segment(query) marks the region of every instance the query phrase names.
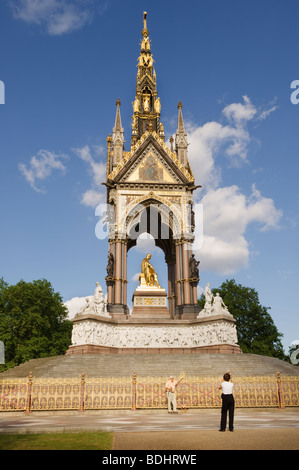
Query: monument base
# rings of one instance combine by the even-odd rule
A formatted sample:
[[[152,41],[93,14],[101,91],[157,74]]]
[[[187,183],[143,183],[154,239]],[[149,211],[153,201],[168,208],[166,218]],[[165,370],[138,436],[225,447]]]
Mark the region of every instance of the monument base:
[[[119,304],[108,304],[107,306],[107,310],[111,318],[115,319],[115,320],[119,319],[121,320],[122,319],[130,313],[129,309],[127,305]]]
[[[198,315],[200,311],[200,308],[198,304],[192,305],[194,304],[190,305],[186,304],[188,305],[184,305],[176,307],[175,312],[175,317],[179,319],[192,319],[197,318]]]
[[[75,346],[70,346],[65,355],[76,354],[108,354],[136,354],[140,355],[153,354],[161,354],[165,355],[169,354],[171,355],[178,354],[203,354],[207,353],[222,354],[241,354],[242,352],[238,345],[217,345],[205,346],[194,348],[112,348],[100,346],[91,344],[87,345]]]
[[[131,353],[145,354],[152,353],[162,354],[211,352],[220,353],[241,353],[240,349],[237,343],[235,320],[230,314],[221,314],[223,315],[204,316],[200,318],[181,320],[166,318],[140,318],[129,315],[120,320],[97,315],[77,315],[73,320],[72,346],[68,349],[67,354],[116,353],[120,354]]]
[[[169,318],[170,316],[169,311],[167,307],[167,294],[165,289],[156,287],[149,287],[145,285],[140,285],[135,291],[132,298],[133,302],[132,318],[141,318],[145,319],[150,318],[156,319],[163,318]]]

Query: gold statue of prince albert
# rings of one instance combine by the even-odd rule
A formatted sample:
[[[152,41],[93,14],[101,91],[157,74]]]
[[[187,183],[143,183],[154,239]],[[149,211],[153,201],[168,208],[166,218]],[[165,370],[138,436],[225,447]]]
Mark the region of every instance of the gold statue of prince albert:
[[[143,260],[142,259],[141,268],[141,273],[143,274],[145,282],[147,286],[152,287],[157,286],[155,287],[162,288],[159,284],[157,273],[156,274],[155,270],[149,261],[151,259],[151,255],[149,252]]]

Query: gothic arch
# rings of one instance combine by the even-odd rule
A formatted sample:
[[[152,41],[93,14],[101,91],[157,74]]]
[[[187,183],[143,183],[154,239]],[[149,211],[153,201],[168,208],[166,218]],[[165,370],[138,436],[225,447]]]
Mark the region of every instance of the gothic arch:
[[[165,242],[161,242],[169,239],[180,238],[181,234],[181,215],[178,208],[174,204],[170,204],[161,198],[155,197],[151,194],[144,197],[139,198],[129,205],[122,223],[123,233],[126,233],[129,239],[137,239],[139,234],[143,232],[146,232],[152,235],[156,241],[157,246],[161,246],[164,252],[166,251],[162,246],[165,246]],[[134,232],[133,227],[138,230],[138,234],[134,236]]]

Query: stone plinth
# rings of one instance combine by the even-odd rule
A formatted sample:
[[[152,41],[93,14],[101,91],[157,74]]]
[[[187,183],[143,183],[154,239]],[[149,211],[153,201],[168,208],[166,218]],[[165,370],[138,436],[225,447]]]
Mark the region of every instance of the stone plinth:
[[[237,342],[237,336],[235,322],[231,315],[222,314],[211,317],[207,316],[190,320],[176,320],[164,318],[137,318],[129,314],[126,319],[120,320],[111,319],[94,315],[77,315],[73,320],[74,324],[72,338],[72,344],[66,354],[103,353],[133,353],[144,354],[148,353],[169,354],[194,352],[237,353],[241,352]]]
[[[145,281],[144,274],[141,273],[139,277],[140,285],[136,289],[132,297],[133,303],[132,318],[153,319],[165,318],[169,318],[170,315],[167,306],[167,293],[165,289],[157,286],[156,285],[148,286]]]
[[[167,307],[167,294],[165,289],[156,287],[155,286],[151,287],[142,284],[138,286],[133,295],[133,305],[132,316],[133,318],[154,319],[165,318],[169,318],[169,311]]]

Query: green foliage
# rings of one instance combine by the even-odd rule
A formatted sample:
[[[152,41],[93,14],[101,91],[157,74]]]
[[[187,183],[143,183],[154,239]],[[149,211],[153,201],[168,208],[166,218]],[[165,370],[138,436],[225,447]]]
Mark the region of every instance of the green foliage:
[[[212,289],[213,295],[218,291],[229,311],[236,319],[236,323],[238,338],[238,344],[243,352],[275,357],[286,360],[281,341],[283,335],[279,333],[268,311],[271,308],[262,306],[259,301],[258,293],[255,289],[236,284],[235,280],[227,280],[217,289]],[[203,308],[205,302],[203,294],[199,300],[199,305]]]
[[[15,285],[9,285],[2,279],[0,279],[0,340],[4,341],[5,349],[5,365],[0,367],[0,371],[4,370],[34,358],[46,357],[56,355],[64,354],[70,344],[71,340],[72,322],[67,319],[67,309],[63,304],[60,294],[55,293],[50,283],[46,280],[39,280],[28,283],[22,280]]]

